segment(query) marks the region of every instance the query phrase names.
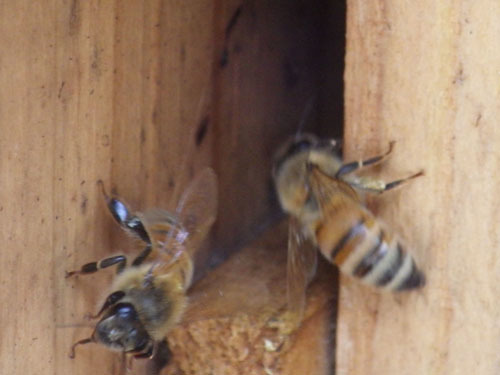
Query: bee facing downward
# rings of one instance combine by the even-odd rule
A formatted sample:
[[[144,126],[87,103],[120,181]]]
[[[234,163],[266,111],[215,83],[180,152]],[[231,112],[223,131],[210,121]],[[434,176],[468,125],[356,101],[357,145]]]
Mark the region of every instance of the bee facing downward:
[[[425,282],[424,275],[418,270],[412,257],[403,248],[398,240],[361,202],[356,190],[382,193],[424,173],[421,172],[406,178],[388,183],[370,178],[356,176],[353,172],[361,167],[380,163],[391,153],[393,142],[387,153],[367,160],[344,164],[337,154],[339,146],[333,141],[321,140],[311,134],[304,134],[288,141],[276,154],[273,171],[273,177],[281,206],[290,216],[288,249],[287,282],[289,310],[300,320],[305,305],[305,291],[307,284],[315,273],[317,247],[328,260],[337,265],[342,272],[355,278],[366,284],[391,291],[409,290],[423,286]],[[304,246],[308,241],[316,247]]]
[[[101,181],[101,186],[108,208],[117,222],[131,235],[143,241],[146,245],[143,251],[127,267],[127,259],[125,255],[119,255],[83,265],[80,270],[67,273],[67,277],[78,274],[89,274],[114,265],[117,265],[117,274],[111,287],[111,291],[100,310],[93,318],[101,317],[90,337],[76,342],[71,349],[71,358],[75,356],[75,346],[93,342],[102,344],[113,350],[132,355],[136,358],[152,358],[161,347],[166,345],[166,334],[180,321],[187,303],[186,293],[191,284],[193,273],[193,259],[195,254],[216,218],[217,202],[217,182],[215,174],[212,169],[204,169],[188,187],[179,200],[175,214],[159,209],[154,209],[141,213],[131,213],[128,207],[119,199],[107,196]]]

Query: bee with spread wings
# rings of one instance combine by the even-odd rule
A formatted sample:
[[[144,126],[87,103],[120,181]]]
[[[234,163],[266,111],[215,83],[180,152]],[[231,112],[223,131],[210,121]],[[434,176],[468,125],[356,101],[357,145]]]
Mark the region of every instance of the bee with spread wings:
[[[169,331],[180,322],[187,304],[187,291],[192,283],[195,255],[215,220],[217,209],[217,179],[214,170],[207,168],[198,175],[183,193],[173,214],[163,209],[153,209],[143,212],[132,213],[127,205],[117,198],[106,194],[102,182],[100,184],[109,210],[120,226],[131,235],[143,241],[146,246],[129,265],[126,255],[118,255],[83,265],[80,270],[67,272],[66,278],[78,274],[89,274],[116,264],[117,272],[111,287],[111,291],[97,314],[91,318],[100,318],[91,336],[75,343],[71,349],[71,357],[75,357],[75,348],[80,345],[90,343],[99,343],[113,350],[138,358],[153,358],[149,373],[156,373],[166,364],[168,353],[166,338]]]

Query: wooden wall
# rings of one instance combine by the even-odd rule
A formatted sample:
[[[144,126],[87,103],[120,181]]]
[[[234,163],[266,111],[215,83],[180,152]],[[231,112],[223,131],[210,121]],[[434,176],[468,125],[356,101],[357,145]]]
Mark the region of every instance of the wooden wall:
[[[217,20],[224,24],[218,28],[224,30],[224,39],[219,41],[217,52],[227,49],[227,63],[223,66],[216,66],[214,99],[216,124],[215,154],[217,169],[221,179],[220,190],[224,193],[221,197],[220,215],[216,235],[223,252],[238,242],[262,231],[277,212],[270,178],[271,158],[281,142],[297,130],[310,101],[313,105],[307,116],[306,125],[310,131],[318,127],[318,118],[321,107],[321,82],[327,70],[323,52],[328,16],[328,6],[320,0],[313,4],[305,0],[295,1],[252,1],[246,2],[224,1],[217,10]],[[240,14],[233,27],[228,28],[235,14]],[[338,121],[336,128],[341,128]]]
[[[116,356],[96,346],[81,347],[75,360],[68,359],[69,344],[91,333],[83,314],[94,311],[112,276],[107,272],[65,281],[63,272],[119,251],[129,252],[136,249],[107,214],[95,183],[99,179],[137,208],[156,206],[172,208],[176,198],[196,171],[209,164],[215,167],[220,179],[220,213],[213,240],[217,262],[270,223],[276,213],[269,181],[270,157],[279,141],[296,130],[307,99],[315,97],[323,69],[321,45],[327,11],[324,2],[290,1],[179,1],[154,0],[142,1],[45,1],[7,0],[0,3],[0,236],[4,243],[0,258],[0,325],[0,374],[57,374],[120,373],[120,363]]]
[[[425,175],[403,188],[372,199],[372,207],[400,234],[427,276],[427,285],[422,291],[405,295],[380,295],[343,278],[341,282],[337,345],[337,375],[356,374],[498,374],[500,328],[498,324],[500,272],[498,213],[498,172],[500,157],[500,129],[497,124],[500,110],[499,78],[500,60],[498,54],[500,5],[494,1],[378,1],[348,0],[345,87],[345,132],[346,154],[350,159],[386,150],[389,141],[397,141],[393,156],[376,172],[388,180],[424,169]]]

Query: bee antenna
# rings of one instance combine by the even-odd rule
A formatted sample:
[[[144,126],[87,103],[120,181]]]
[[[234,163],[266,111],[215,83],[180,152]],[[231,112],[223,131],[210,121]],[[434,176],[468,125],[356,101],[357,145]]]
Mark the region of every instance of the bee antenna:
[[[71,346],[71,349],[69,357],[72,359],[76,358],[75,357],[75,350],[76,346],[95,342],[94,338],[92,337],[88,337],[90,338],[83,339],[78,341]]]
[[[317,95],[312,95],[307,102],[305,107],[302,113],[295,136],[295,140],[298,140],[302,133],[308,118],[309,118],[316,100]]]

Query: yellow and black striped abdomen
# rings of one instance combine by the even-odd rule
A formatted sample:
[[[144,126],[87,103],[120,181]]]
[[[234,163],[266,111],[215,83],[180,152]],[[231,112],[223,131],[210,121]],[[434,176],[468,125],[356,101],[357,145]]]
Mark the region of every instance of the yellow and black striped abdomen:
[[[315,238],[319,249],[327,259],[338,266],[342,272],[358,279],[364,283],[394,291],[413,289],[424,285],[425,281],[424,275],[418,270],[411,255],[405,251],[399,241],[367,210],[356,202],[352,201],[341,207],[336,208],[334,212],[325,215],[321,221],[316,223]]]

